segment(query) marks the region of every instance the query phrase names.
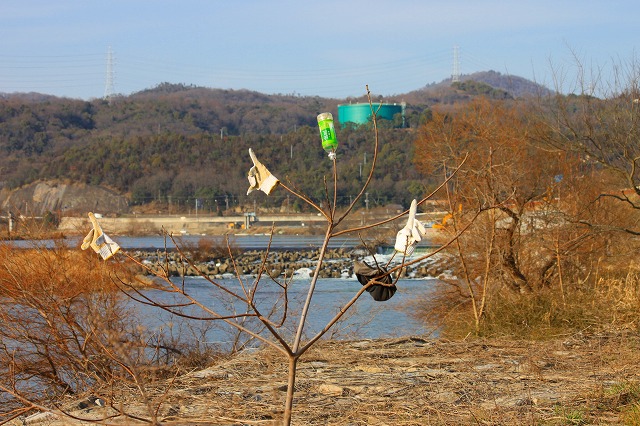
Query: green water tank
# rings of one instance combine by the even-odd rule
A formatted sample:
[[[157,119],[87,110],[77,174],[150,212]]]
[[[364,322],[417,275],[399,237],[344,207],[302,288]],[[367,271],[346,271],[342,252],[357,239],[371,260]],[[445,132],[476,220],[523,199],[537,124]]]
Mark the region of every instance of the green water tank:
[[[369,122],[372,114],[371,111],[371,106],[367,103],[357,103],[353,104],[348,104],[338,105],[338,121],[340,124],[353,123],[357,125]],[[396,104],[398,103],[376,104],[374,102],[373,107],[377,112],[378,119],[383,119],[392,120],[396,114],[400,114],[404,117],[405,103]]]

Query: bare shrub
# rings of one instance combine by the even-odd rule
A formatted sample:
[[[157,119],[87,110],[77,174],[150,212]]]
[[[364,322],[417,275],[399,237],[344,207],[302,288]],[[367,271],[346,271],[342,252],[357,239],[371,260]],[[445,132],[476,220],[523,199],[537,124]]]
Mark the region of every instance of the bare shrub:
[[[6,243],[0,245],[0,422],[42,405],[57,407],[62,406],[68,396],[98,395],[110,404],[117,400],[112,394],[112,386],[129,384],[138,388],[143,393],[144,383],[155,380],[159,366],[167,363],[160,354],[171,349],[164,341],[164,336],[147,336],[130,305],[111,279],[114,268],[120,276],[134,282],[136,277],[119,263],[106,264],[94,256],[59,243],[54,249],[35,246],[29,249],[15,249]]]

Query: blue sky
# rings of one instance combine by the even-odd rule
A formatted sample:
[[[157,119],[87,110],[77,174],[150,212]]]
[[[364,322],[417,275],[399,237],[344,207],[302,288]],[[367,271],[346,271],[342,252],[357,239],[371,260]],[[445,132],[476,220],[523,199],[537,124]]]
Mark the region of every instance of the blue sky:
[[[640,37],[640,0],[553,0],[462,0],[456,1],[380,0],[274,0],[268,1],[246,0],[1,0],[0,13],[0,92],[36,92],[83,99],[100,98],[106,93],[108,48],[112,48],[113,91],[126,95],[167,82],[227,89],[247,89],[263,92],[342,98],[363,95],[368,84],[373,94],[387,96],[404,93],[452,76],[454,46],[458,46],[459,69],[462,74],[491,70],[526,78],[550,85],[553,73],[574,71],[576,60],[589,67],[605,67],[633,59]]]

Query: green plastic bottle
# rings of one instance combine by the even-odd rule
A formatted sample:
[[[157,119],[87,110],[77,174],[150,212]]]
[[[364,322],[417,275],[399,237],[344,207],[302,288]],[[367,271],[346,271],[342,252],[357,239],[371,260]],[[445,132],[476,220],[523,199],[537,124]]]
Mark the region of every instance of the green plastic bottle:
[[[335,152],[338,145],[335,130],[332,114],[327,112],[318,115],[317,118],[321,139],[323,149],[328,152],[331,159],[335,159]]]

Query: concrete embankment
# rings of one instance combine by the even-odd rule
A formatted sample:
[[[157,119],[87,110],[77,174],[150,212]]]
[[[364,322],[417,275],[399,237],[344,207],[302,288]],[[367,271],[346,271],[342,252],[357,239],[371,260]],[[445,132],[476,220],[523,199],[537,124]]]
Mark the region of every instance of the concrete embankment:
[[[221,217],[217,216],[198,216],[194,215],[178,216],[160,216],[142,215],[126,217],[100,217],[100,223],[104,231],[108,233],[124,235],[143,235],[158,234],[164,231],[170,234],[185,234],[189,235],[208,234],[219,234],[239,229],[247,230],[258,227],[268,227],[274,224],[281,226],[293,226],[301,228],[310,228],[326,222],[323,216],[308,215],[267,215],[263,216],[243,215]],[[63,217],[58,228],[61,232],[84,233],[90,225],[87,217]]]
[[[217,234],[239,230],[249,232],[254,229],[261,229],[268,228],[273,225],[280,230],[289,228],[306,229],[311,233],[316,232],[323,235],[328,220],[320,213],[281,214],[248,212],[232,215],[220,216],[209,214],[138,214],[114,217],[109,215],[99,216],[100,224],[106,232],[123,235],[144,235],[157,234],[163,231],[175,234]],[[355,212],[343,221],[343,226],[355,227],[382,222],[397,214],[402,210],[379,209]],[[85,229],[89,223],[87,216],[77,217],[62,217],[58,228],[64,232],[79,232]],[[427,213],[418,213],[423,225],[432,222],[439,222],[445,213],[437,211]],[[405,224],[406,217],[402,217],[394,221],[388,222],[378,227],[382,230],[394,229],[394,233]]]
[[[264,233],[269,233],[271,226],[275,225],[277,234],[284,233],[289,234],[293,232],[302,235],[324,235],[326,223],[326,219],[322,216],[306,214],[307,215],[268,215],[256,217],[250,216],[227,216],[223,217],[213,216],[196,217],[192,216],[158,216],[104,217],[99,218],[102,229],[108,234],[129,236],[154,235],[161,235],[163,231],[167,234],[180,235],[221,235],[239,233],[251,234],[255,232]],[[84,235],[91,227],[88,217],[62,217],[57,230],[66,233]],[[393,222],[380,226],[380,234],[394,235],[399,228]],[[432,228],[427,228],[426,240],[433,240],[438,231]],[[377,217],[369,217],[366,223],[374,223],[382,220]],[[366,222],[359,223],[350,226],[360,226]]]

